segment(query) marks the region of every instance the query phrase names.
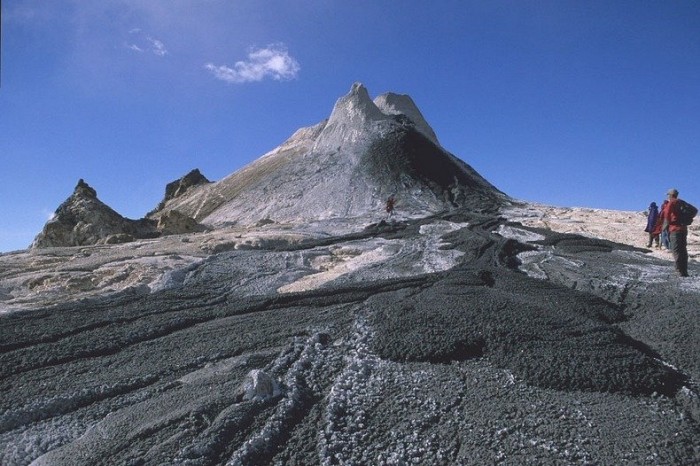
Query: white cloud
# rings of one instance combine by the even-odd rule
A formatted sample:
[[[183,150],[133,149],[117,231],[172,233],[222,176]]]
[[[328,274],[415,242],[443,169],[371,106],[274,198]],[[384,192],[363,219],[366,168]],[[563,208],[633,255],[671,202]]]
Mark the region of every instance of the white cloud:
[[[168,53],[164,44],[159,40],[149,37],[147,38],[151,45],[152,45],[151,50],[153,54],[160,56],[164,56]]]
[[[296,78],[300,69],[300,65],[294,58],[290,56],[284,44],[274,44],[264,48],[250,50],[247,61],[238,61],[231,67],[224,65],[217,66],[211,63],[206,64],[205,68],[209,71],[218,79],[231,83],[240,83],[260,81],[268,77],[277,80],[290,80]]]
[[[165,44],[161,41],[150,36],[145,35],[140,28],[135,28],[129,31],[129,41],[125,43],[126,48],[139,53],[149,52],[155,55],[162,57],[168,54]]]

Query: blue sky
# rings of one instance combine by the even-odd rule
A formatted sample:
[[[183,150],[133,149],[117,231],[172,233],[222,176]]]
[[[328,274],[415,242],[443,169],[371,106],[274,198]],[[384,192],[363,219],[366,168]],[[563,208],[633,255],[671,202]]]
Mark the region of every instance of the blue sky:
[[[373,97],[387,91],[411,95],[446,149],[463,159],[504,192],[516,198],[555,205],[642,211],[653,200],[660,202],[669,186],[677,187],[683,198],[700,205],[700,1],[618,1],[316,0],[6,0],[2,2],[2,60],[0,96],[0,251],[25,248],[81,177],[97,190],[98,197],[127,218],[140,218],[161,201],[167,183],[198,167],[211,181],[221,179],[280,144],[298,128],[313,125],[328,117],[336,100],[348,92],[353,82],[363,82]]]

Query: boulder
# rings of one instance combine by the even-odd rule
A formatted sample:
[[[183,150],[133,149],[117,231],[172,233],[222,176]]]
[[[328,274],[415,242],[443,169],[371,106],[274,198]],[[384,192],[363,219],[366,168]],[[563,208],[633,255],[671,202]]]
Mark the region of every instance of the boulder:
[[[200,225],[196,220],[175,210],[172,210],[165,213],[158,218],[157,229],[162,235],[173,235],[197,232],[207,230],[204,226]]]
[[[270,376],[262,370],[256,369],[250,371],[246,377],[242,387],[243,391],[243,399],[247,401],[253,400],[262,401],[277,396],[281,393],[278,383]]]

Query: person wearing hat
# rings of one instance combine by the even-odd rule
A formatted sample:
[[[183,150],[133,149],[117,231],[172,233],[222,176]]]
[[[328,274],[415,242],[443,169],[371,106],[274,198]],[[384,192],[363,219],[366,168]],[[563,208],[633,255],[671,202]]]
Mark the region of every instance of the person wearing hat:
[[[674,258],[676,269],[680,276],[684,277],[688,277],[688,264],[687,237],[688,231],[687,226],[683,225],[678,221],[679,217],[678,204],[678,190],[673,188],[667,192],[668,198],[668,203],[663,214],[668,223],[668,228],[670,243],[670,248]]]

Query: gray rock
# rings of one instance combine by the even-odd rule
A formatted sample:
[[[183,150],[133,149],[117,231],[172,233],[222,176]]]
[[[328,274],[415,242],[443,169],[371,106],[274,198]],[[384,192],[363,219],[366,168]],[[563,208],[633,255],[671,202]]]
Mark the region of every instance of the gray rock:
[[[269,375],[262,370],[258,369],[254,369],[249,372],[243,384],[243,399],[248,401],[252,400],[257,401],[263,401],[279,395],[280,391],[279,384]]]
[[[171,210],[158,217],[157,230],[163,235],[172,235],[206,231],[206,227],[200,225],[197,221],[190,217],[183,214],[176,210]]]
[[[131,242],[136,239],[131,235],[126,233],[119,233],[108,236],[103,240],[104,244],[121,244]]]

